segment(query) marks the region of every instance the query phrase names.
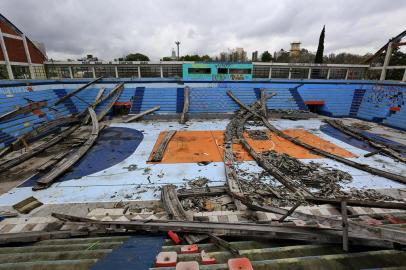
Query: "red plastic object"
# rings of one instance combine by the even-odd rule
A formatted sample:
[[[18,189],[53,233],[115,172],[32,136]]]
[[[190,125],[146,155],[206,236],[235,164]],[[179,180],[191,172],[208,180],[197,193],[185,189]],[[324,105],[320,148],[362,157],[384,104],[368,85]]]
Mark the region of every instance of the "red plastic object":
[[[175,244],[179,244],[181,243],[181,239],[180,238],[177,234],[172,231],[168,231],[168,235]]]
[[[211,256],[203,250],[202,250],[201,254],[201,258],[202,262],[203,265],[216,264],[217,262],[215,257]]]
[[[396,111],[394,112],[400,111],[400,107],[390,107],[391,108],[388,110],[392,111]]]
[[[114,106],[122,106],[131,107],[131,106],[130,102],[116,102],[115,101]]]
[[[42,111],[38,109],[32,111],[33,114],[39,116],[37,117],[41,117],[40,118],[45,116],[45,113]]]
[[[198,253],[199,251],[198,245],[196,244],[191,244],[193,245],[189,245],[182,247],[181,248],[181,254],[185,254]]]
[[[401,219],[401,218],[396,217],[392,215],[387,214],[389,215],[385,215],[385,217],[390,223],[395,224],[402,224],[406,223],[406,221]]]
[[[234,258],[228,260],[228,264],[229,270],[253,270],[253,267],[249,259],[247,258]]]
[[[177,260],[177,253],[175,252],[160,252],[157,256],[155,266],[158,267],[172,267],[176,266]]]
[[[181,262],[177,263],[176,268],[176,270],[199,270],[199,266],[198,262],[194,261],[189,261],[187,262]]]
[[[305,101],[304,103],[307,105],[323,105],[326,103],[322,100],[314,100],[312,101]]]

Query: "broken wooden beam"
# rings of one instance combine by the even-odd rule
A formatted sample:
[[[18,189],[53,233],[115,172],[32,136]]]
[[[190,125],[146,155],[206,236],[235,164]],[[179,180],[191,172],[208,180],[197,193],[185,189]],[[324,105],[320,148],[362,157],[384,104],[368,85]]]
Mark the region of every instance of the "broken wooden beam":
[[[85,89],[91,85],[101,80],[103,77],[101,76],[87,83],[86,84],[81,86],[75,90],[62,97],[55,102],[53,106],[55,106],[61,103],[67,99],[75,95],[81,91]]]
[[[0,122],[4,121],[9,120],[19,115],[24,114],[30,113],[34,111],[42,108],[47,106],[47,101],[45,100],[41,101],[36,101],[30,102],[24,106],[18,107],[15,109],[2,115],[0,115]]]
[[[380,152],[406,164],[406,158],[404,157],[398,152],[393,148],[391,146],[368,137],[361,133],[345,125],[342,121],[329,119],[325,119],[324,122],[325,122],[334,128],[344,133],[345,134],[357,139],[365,142],[377,150],[377,151],[364,155],[367,157],[371,156]]]
[[[265,126],[271,131],[277,135],[318,155],[326,157],[347,165],[355,168],[361,170],[401,183],[406,185],[406,176],[399,175],[371,167],[366,164],[362,164],[342,157],[310,145],[296,138],[292,137],[276,128],[264,117],[256,112],[251,108],[243,103],[237,98],[233,94],[230,90],[226,93],[238,104],[243,108],[251,113],[255,116],[261,119]]]
[[[107,229],[112,227],[118,229],[124,229],[133,231],[162,232],[166,232],[170,231],[182,233],[210,234],[227,236],[250,237],[258,237],[270,239],[279,239],[325,243],[342,243],[342,236],[340,231],[330,229],[309,227],[274,226],[250,223],[236,223],[206,222],[158,220],[138,221],[101,221],[75,216],[56,213],[52,213],[52,216],[61,220],[76,222],[83,222]],[[388,247],[388,243],[378,239],[373,239],[363,236],[350,234],[350,242],[357,245],[380,246],[384,246]]]
[[[180,119],[180,123],[183,124],[186,122],[186,115],[189,109],[190,97],[190,89],[187,85],[184,89],[184,101],[182,113]]]
[[[207,186],[207,187],[188,189],[182,189],[178,190],[178,197],[183,199],[184,198],[196,197],[211,196],[217,196],[222,195],[227,192],[227,187],[223,186],[217,186],[213,187]]]
[[[100,112],[97,116],[98,121],[101,121],[104,117],[111,109],[121,94],[124,88],[124,83],[121,83],[115,87],[105,98],[101,98],[96,101],[94,107],[98,106],[96,105],[98,104],[105,100],[106,100],[111,97],[110,103]]]
[[[160,109],[160,106],[156,106],[150,109],[135,115],[129,115],[131,116],[123,121],[126,123],[132,122],[136,120],[137,120],[142,117],[146,115],[151,113]]]
[[[161,198],[165,209],[171,219],[182,221],[191,221],[191,219],[186,213],[181,204],[177,195],[176,188],[174,185],[166,185],[162,187]],[[208,237],[205,235],[201,235],[187,234],[183,236],[189,244],[193,244],[202,241]]]
[[[375,208],[392,209],[406,210],[406,203],[402,202],[379,201],[366,200],[346,199],[346,201],[347,205],[352,206]],[[341,200],[342,199],[317,197],[312,196],[310,197],[305,197],[306,201],[317,204],[328,204],[337,205],[337,206],[341,205]]]
[[[97,139],[99,132],[99,124],[97,120],[97,116],[92,108],[88,108],[88,110],[92,120],[92,130],[90,135],[86,141],[78,150],[74,151],[65,157],[60,161],[56,164],[54,169],[43,175],[37,180],[37,184],[33,188],[33,190],[37,190],[46,188],[50,186],[57,178],[65,173],[77,162],[82,158],[93,145]]]
[[[153,155],[150,161],[153,162],[158,162],[162,161],[165,151],[171,139],[172,139],[176,132],[175,130],[171,130],[167,132],[166,132],[165,136],[160,143],[156,151]]]
[[[59,142],[61,141],[71,134],[80,127],[78,126],[80,125],[75,125],[63,131],[59,134],[49,140],[47,140],[43,143],[18,156],[12,159],[7,160],[1,163],[0,164],[0,171],[4,171],[14,167],[29,159],[34,156],[39,154],[49,148],[55,145]]]

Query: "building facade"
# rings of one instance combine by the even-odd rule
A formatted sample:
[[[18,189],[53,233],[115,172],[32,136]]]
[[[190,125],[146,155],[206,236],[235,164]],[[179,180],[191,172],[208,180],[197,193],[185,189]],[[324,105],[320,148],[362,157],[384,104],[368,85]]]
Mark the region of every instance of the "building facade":
[[[44,79],[46,76],[44,65],[44,61],[46,61],[46,56],[36,44],[28,38],[13,24],[6,18],[0,14],[0,44],[1,48],[0,53],[0,79]]]

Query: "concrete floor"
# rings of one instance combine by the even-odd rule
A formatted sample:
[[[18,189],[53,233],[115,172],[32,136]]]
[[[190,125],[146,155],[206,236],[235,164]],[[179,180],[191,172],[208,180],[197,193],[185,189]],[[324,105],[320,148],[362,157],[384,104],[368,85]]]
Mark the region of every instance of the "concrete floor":
[[[32,191],[31,186],[15,187],[0,196],[0,206],[5,207],[15,204],[28,197],[33,196],[45,204],[83,203],[143,201],[157,200],[161,197],[159,187],[165,184],[174,184],[180,187],[186,186],[188,181],[197,177],[205,177],[210,179],[209,185],[221,185],[225,183],[224,166],[223,162],[213,162],[208,164],[188,163],[164,164],[148,164],[147,161],[155,144],[160,132],[170,130],[205,130],[224,130],[229,121],[225,119],[220,120],[193,120],[182,126],[176,121],[144,121],[133,123],[111,123],[110,127],[130,129],[142,133],[143,138],[137,146],[133,144],[121,144],[119,143],[130,138],[119,139],[112,136],[107,148],[100,152],[100,148],[93,148],[81,162],[80,166],[75,166],[71,175],[76,176],[55,183],[47,189],[38,191]],[[384,170],[406,176],[406,164],[402,164],[382,155],[378,154],[368,158],[362,156],[368,152],[331,137],[320,131],[320,127],[323,123],[321,118],[294,121],[278,119],[270,121],[280,129],[303,129],[348,151],[358,156],[350,159]],[[355,169],[328,159],[319,158],[301,160],[307,162],[313,161],[349,172],[353,177],[353,181],[343,188],[392,188],[403,189],[404,185]],[[371,130],[384,133],[386,138],[392,139],[406,144],[406,139],[401,138],[403,133],[384,127],[375,127]],[[257,172],[261,170],[253,160],[240,163],[240,168],[253,172]],[[131,152],[121,161],[118,154],[116,163],[104,167],[107,159],[118,152]],[[78,177],[80,170],[91,171],[93,167],[102,168],[98,171]]]

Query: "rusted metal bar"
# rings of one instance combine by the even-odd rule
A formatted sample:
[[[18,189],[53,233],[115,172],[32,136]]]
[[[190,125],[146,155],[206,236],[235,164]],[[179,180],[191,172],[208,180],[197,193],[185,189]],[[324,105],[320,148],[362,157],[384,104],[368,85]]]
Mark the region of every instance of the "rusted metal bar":
[[[347,165],[370,173],[376,175],[387,178],[394,181],[404,184],[406,184],[406,177],[371,167],[366,164],[363,164],[352,161],[342,157],[312,146],[288,135],[274,127],[266,118],[260,115],[250,108],[243,103],[233,95],[231,91],[228,91],[227,94],[238,104],[243,108],[262,120],[265,126],[271,131],[277,135],[316,154],[326,157]]]
[[[54,106],[55,106],[61,103],[67,99],[75,95],[86,88],[95,83],[101,80],[104,77],[99,77],[95,79],[78,88],[70,93],[69,93],[56,101],[54,104]]]
[[[47,101],[45,100],[41,101],[34,101],[27,104],[21,107],[19,107],[13,110],[2,115],[0,115],[0,122],[8,120],[13,118],[19,115],[24,114],[30,113],[34,111],[35,110],[37,110],[47,106]]]
[[[80,160],[93,145],[97,139],[99,132],[99,125],[96,114],[92,108],[88,108],[88,110],[92,120],[92,130],[90,135],[86,142],[77,150],[65,157],[55,165],[55,168],[49,172],[45,174],[37,180],[37,184],[33,188],[33,190],[37,190],[46,188],[50,186],[58,177],[62,175],[70,169],[76,162]]]
[[[186,115],[189,109],[190,97],[190,89],[187,85],[184,90],[184,101],[183,108],[180,120],[180,123],[183,124],[186,122]]]
[[[171,130],[169,131],[168,131],[163,139],[160,143],[156,151],[153,155],[150,161],[154,162],[158,162],[162,161],[163,156],[166,149],[170,141],[173,137],[177,131]]]
[[[160,106],[155,106],[157,107],[154,107],[150,109],[135,115],[133,115],[123,121],[126,123],[132,122],[144,116],[160,109]]]

